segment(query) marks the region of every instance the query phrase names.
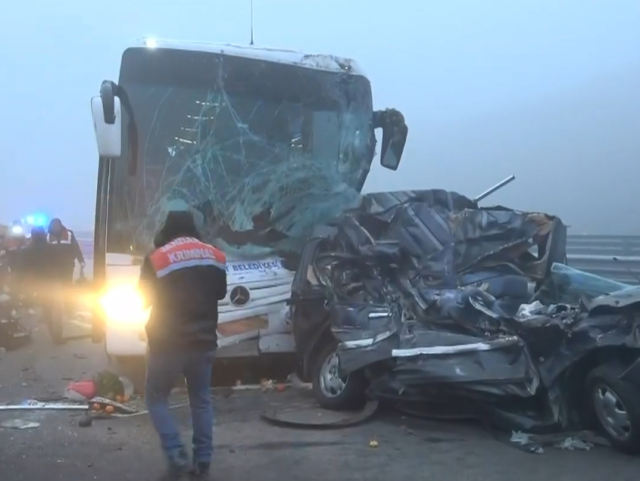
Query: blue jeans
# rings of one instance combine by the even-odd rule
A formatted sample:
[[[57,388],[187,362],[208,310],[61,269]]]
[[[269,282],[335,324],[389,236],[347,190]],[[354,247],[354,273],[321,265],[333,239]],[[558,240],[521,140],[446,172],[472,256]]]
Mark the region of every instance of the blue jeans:
[[[169,395],[181,373],[186,378],[193,430],[193,462],[210,462],[213,450],[213,409],[210,391],[213,361],[215,356],[215,351],[190,350],[177,348],[174,350],[152,351],[148,353],[146,380],[146,403],[154,426],[159,435],[163,451],[171,459],[184,450],[176,422],[170,412],[168,404]]]

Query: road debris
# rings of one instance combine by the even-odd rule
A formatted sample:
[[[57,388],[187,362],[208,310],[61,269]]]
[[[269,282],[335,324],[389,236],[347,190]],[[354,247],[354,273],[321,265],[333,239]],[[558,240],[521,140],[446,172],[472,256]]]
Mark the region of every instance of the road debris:
[[[81,427],[88,427],[92,426],[93,421],[93,417],[89,414],[84,416],[78,421],[78,426]]]
[[[303,429],[315,429],[319,430],[336,429],[351,427],[361,424],[373,418],[379,406],[379,402],[374,400],[367,402],[361,410],[353,411],[333,411],[321,408],[311,396],[305,399],[299,399],[284,406],[279,403],[275,405],[270,405],[262,411],[261,418],[268,423],[281,427]]]
[[[119,376],[109,371],[102,371],[89,379],[69,382],[65,390],[65,398],[78,401],[88,401],[94,398],[98,397],[111,400],[122,404],[128,402],[132,397],[134,390],[133,384],[130,380],[123,376]]]
[[[31,339],[31,331],[23,326],[21,321],[14,313],[13,305],[14,303],[12,298],[4,292],[1,291],[4,286],[2,280],[2,273],[0,273],[0,347],[4,350],[3,352],[25,346]]]
[[[87,380],[83,381],[73,381],[66,387],[65,392],[65,397],[69,399],[80,401],[90,399],[94,397],[98,394],[96,385],[93,380]]]
[[[544,450],[542,446],[532,441],[531,435],[526,433],[518,432],[513,431],[511,438],[511,442],[521,446],[524,451],[529,452],[535,454],[543,454]]]
[[[559,448],[573,451],[576,450],[584,450],[588,451],[594,447],[594,444],[584,441],[576,437],[568,437],[555,446]]]
[[[523,451],[538,454],[544,454],[544,447],[553,447],[561,449],[574,451],[579,450],[590,451],[596,444],[603,445],[609,445],[605,440],[588,431],[583,431],[572,433],[557,433],[542,435],[531,434],[516,431],[512,432],[510,441],[520,447]]]
[[[0,428],[14,429],[21,430],[34,429],[39,427],[41,425],[37,422],[20,419],[10,419],[12,420],[7,420],[0,423]]]
[[[16,404],[0,405],[0,411],[31,411],[44,410],[42,411],[51,410],[74,411],[80,411],[87,410],[88,406],[85,404],[79,404],[76,402],[42,402],[34,400],[27,400],[22,403]]]

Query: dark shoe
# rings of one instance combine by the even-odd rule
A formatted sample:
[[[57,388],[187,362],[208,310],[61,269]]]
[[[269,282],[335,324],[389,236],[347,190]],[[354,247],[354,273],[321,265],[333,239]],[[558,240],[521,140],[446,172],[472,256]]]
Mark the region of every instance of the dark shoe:
[[[171,470],[168,470],[160,477],[158,481],[179,481],[184,480],[186,475],[183,473],[177,473],[170,469]]]
[[[171,468],[169,468],[162,476],[159,480],[160,481],[179,481],[187,479],[187,477],[186,479],[187,474],[183,472],[178,472]]]
[[[209,478],[210,464],[211,463],[205,462],[194,463],[194,465],[190,475],[196,479],[200,479],[204,480]]]
[[[168,468],[163,480],[170,481],[182,479],[183,475],[189,474],[189,469],[188,456],[184,450],[181,450],[176,453],[167,457],[168,464]]]

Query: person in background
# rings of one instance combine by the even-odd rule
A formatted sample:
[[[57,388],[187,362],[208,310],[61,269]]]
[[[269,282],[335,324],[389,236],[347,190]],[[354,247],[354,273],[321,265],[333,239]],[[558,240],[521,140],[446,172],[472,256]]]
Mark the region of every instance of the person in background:
[[[77,260],[83,269],[85,265],[85,261],[82,253],[73,231],[64,226],[59,218],[55,218],[51,220],[48,229],[48,242],[60,248],[57,251],[61,265],[64,270],[65,276],[70,281],[73,277],[73,273],[75,269],[75,261]]]
[[[19,289],[20,281],[19,267],[20,257],[20,251],[27,245],[28,241],[23,228],[18,221],[15,221],[9,234],[5,238],[2,248],[4,252],[3,257],[3,263],[7,265],[12,272],[12,283],[16,289]]]
[[[5,236],[3,244],[3,248],[7,253],[18,250],[25,246],[28,242],[24,229],[21,224],[17,221],[15,221],[12,226],[9,234]]]
[[[139,289],[145,300],[146,307],[151,306],[151,313],[146,328],[148,343],[147,373],[145,391],[146,401],[153,424],[160,437],[161,445],[169,465],[168,479],[178,479],[188,472],[201,480],[208,477],[213,449],[213,411],[210,391],[212,370],[217,344],[218,301],[225,297],[227,288],[225,255],[218,249],[202,241],[191,211],[178,206],[178,210],[170,210],[155,239],[155,250],[144,259],[141,269]],[[186,377],[193,429],[193,457],[191,465],[176,424],[169,410],[168,397],[180,375]]]
[[[43,294],[45,294],[55,276],[55,259],[52,253],[53,247],[48,243],[47,234],[44,228],[40,227],[34,227],[31,232],[31,242],[20,251],[19,269],[24,285],[30,296],[42,299]]]
[[[64,226],[59,218],[55,218],[51,220],[48,229],[48,243],[54,247],[51,251],[55,259],[55,275],[57,280],[70,291],[72,286],[76,259],[83,271],[85,266],[85,261],[82,253],[73,231]],[[66,309],[68,314],[72,314],[72,302],[66,302]]]

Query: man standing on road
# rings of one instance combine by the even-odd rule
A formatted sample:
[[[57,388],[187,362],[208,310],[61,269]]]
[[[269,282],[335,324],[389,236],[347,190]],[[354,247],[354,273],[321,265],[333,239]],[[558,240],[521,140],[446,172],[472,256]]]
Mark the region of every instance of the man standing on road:
[[[41,298],[50,287],[50,283],[55,275],[52,254],[52,246],[48,243],[46,231],[41,227],[34,227],[31,232],[31,242],[21,250],[19,264],[20,274],[31,297],[35,296]]]
[[[52,251],[56,268],[55,279],[60,282],[67,292],[65,295],[67,299],[71,299],[70,293],[73,283],[73,278],[75,267],[75,260],[79,262],[81,269],[85,268],[85,261],[82,253],[73,231],[65,227],[59,218],[55,218],[50,221],[48,232],[48,241],[53,247]],[[65,303],[65,308],[68,314],[73,314],[73,304],[69,301]]]
[[[210,389],[213,363],[217,343],[218,301],[226,297],[226,256],[214,247],[202,242],[192,214],[186,209],[170,211],[155,240],[155,250],[143,260],[139,286],[147,305],[152,309],[146,328],[148,343],[147,376],[145,396],[150,415],[169,465],[169,477],[176,480],[191,469],[191,474],[202,479],[207,479],[213,450],[213,412]],[[191,467],[175,421],[169,411],[168,400],[171,390],[181,374],[186,378],[193,428],[193,463]]]
[[[58,247],[56,250],[60,266],[62,270],[61,273],[70,284],[73,278],[73,273],[75,269],[75,261],[77,260],[83,269],[85,265],[85,261],[83,255],[73,231],[65,227],[59,218],[55,218],[50,221],[48,232],[48,242]]]
[[[76,259],[80,265],[80,269],[84,270],[84,257],[81,250],[75,235],[72,230],[65,227],[61,220],[56,217],[49,222],[48,237],[49,243],[52,247],[51,251],[53,256],[54,270],[54,280],[57,281],[62,289],[61,295],[64,296],[64,307],[66,314],[70,316],[74,314],[74,305],[72,301],[73,273],[76,267]]]

